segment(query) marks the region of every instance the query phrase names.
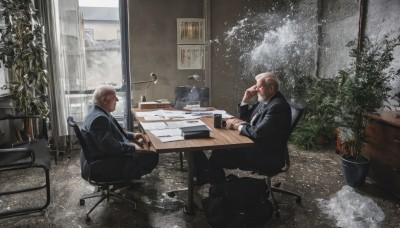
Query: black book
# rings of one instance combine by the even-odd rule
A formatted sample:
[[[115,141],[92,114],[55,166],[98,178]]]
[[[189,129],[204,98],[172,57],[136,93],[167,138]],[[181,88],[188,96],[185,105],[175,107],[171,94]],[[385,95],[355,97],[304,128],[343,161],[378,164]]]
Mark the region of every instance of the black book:
[[[189,132],[182,132],[182,137],[183,135],[184,139],[190,139],[205,138],[209,138],[210,136],[210,131],[193,131]]]
[[[184,138],[185,139],[204,138],[209,138],[210,136],[210,129],[205,125],[198,125],[200,126],[196,126],[184,127],[180,128],[182,131],[182,135]]]

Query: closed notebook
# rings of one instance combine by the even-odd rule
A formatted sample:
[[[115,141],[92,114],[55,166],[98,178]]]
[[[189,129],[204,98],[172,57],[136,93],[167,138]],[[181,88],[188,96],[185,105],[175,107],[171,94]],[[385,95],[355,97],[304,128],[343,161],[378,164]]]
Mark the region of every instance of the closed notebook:
[[[210,136],[210,129],[205,125],[200,125],[198,126],[184,127],[180,128],[182,131],[182,136],[186,139],[205,138],[209,138]]]
[[[205,125],[197,125],[195,126],[183,127],[179,128],[183,131],[181,132],[194,132],[205,131],[209,132],[211,130]]]

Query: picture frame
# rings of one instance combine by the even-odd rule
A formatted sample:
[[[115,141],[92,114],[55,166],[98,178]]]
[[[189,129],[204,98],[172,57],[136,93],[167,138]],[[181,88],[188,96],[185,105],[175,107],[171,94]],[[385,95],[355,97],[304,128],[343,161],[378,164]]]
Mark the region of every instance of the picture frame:
[[[11,94],[9,88],[8,89],[9,80],[8,67],[7,69],[1,60],[0,61],[0,97],[2,96],[6,96]],[[4,20],[2,16],[2,12],[0,12],[0,30],[2,30],[6,28],[6,26]],[[1,35],[0,33],[0,37],[1,39]],[[0,47],[2,47],[1,45]]]
[[[205,42],[205,20],[200,18],[178,18],[177,21],[177,44],[204,44]]]
[[[204,69],[204,45],[178,45],[177,48],[177,66],[178,70],[187,70],[200,69]]]

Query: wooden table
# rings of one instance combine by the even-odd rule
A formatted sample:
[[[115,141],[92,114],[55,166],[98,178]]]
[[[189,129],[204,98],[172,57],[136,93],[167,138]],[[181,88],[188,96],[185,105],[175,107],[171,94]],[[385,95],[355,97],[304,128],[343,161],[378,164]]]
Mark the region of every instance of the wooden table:
[[[149,136],[149,138],[158,153],[183,152],[189,152],[203,150],[230,149],[231,148],[248,147],[252,145],[254,142],[247,137],[239,135],[238,130],[228,130],[224,128],[218,129],[213,126],[213,117],[204,117],[200,119],[212,130],[209,138],[198,139],[194,139],[170,142],[162,142],[148,130],[143,131]],[[193,214],[193,172],[194,170],[193,153],[187,153],[188,157],[188,198],[187,207],[185,207],[185,212],[189,214]],[[133,108],[132,112],[139,125],[139,129],[143,130],[140,126],[141,122],[146,122],[143,118],[139,118],[136,116],[136,112],[151,111],[155,110]]]

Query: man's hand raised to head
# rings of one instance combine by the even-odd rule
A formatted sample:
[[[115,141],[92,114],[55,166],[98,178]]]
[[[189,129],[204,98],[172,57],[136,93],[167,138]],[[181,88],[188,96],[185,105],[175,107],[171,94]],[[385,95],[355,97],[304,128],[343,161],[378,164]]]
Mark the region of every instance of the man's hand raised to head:
[[[246,90],[242,99],[242,102],[249,103],[250,99],[257,95],[257,86],[255,85],[251,86],[250,88],[246,89]]]

